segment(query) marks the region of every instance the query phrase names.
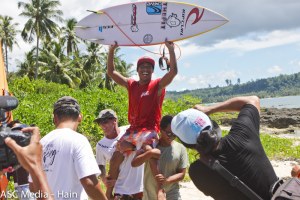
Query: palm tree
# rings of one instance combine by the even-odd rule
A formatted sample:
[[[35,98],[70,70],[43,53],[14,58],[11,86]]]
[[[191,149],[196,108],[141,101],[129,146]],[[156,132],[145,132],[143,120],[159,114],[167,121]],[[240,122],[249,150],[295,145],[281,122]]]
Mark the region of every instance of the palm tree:
[[[66,84],[73,88],[80,85],[81,79],[78,72],[82,71],[83,69],[73,67],[72,64],[72,60],[64,54],[65,49],[62,45],[62,44],[61,40],[57,41],[53,40],[52,41],[46,40],[43,45],[43,47],[41,51],[41,55],[39,60],[41,67],[42,65],[41,72],[42,77],[49,81],[55,82],[58,83]]]
[[[241,81],[239,77],[237,80],[237,84],[239,85]]]
[[[228,87],[230,82],[230,81],[231,80],[227,79],[225,81],[227,85]]]
[[[105,73],[106,60],[106,56],[104,52],[102,50],[102,45],[101,45],[94,43],[87,43],[87,49],[88,55],[84,56],[84,70],[88,75],[88,79],[84,81],[82,87],[86,86],[88,83],[89,82],[101,82],[103,74]]]
[[[5,57],[6,71],[8,74],[8,48],[11,52],[13,50],[13,46],[15,43],[18,47],[18,44],[16,38],[17,33],[19,33],[19,32],[16,28],[17,25],[18,27],[18,23],[12,23],[13,18],[8,16],[0,16],[0,37],[2,40],[2,45],[4,45],[5,49],[4,51],[5,53]],[[0,47],[2,48],[4,47]]]
[[[29,52],[25,54],[25,58],[23,62],[18,61],[20,62],[19,63],[17,66],[19,69],[16,74],[19,76],[27,76],[30,80],[34,79],[34,75],[35,69],[34,71],[35,58],[34,54],[35,48],[29,51]]]
[[[72,18],[66,21],[66,26],[62,28],[62,39],[63,43],[67,42],[67,54],[70,55],[70,53],[75,52],[73,51],[77,52],[78,51],[78,47],[77,45],[79,42],[75,34],[75,26],[77,23],[76,19]]]
[[[38,75],[38,70],[39,48],[39,43],[40,39],[49,38],[53,35],[54,36],[58,35],[59,29],[58,25],[51,19],[57,20],[61,22],[62,20],[61,16],[63,11],[56,9],[60,4],[60,2],[56,0],[30,0],[29,3],[22,2],[18,2],[18,7],[23,9],[20,15],[28,18],[28,19],[21,34],[22,38],[27,42],[32,42],[34,39],[34,35],[36,38],[36,53],[35,80]]]

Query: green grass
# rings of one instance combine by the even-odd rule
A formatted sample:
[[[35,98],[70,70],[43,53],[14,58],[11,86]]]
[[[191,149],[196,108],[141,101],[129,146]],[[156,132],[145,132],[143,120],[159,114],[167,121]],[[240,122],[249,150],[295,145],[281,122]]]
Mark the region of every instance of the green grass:
[[[261,138],[262,143],[266,153],[270,160],[296,160],[300,159],[300,139],[294,139],[280,138],[280,137],[268,134],[261,134],[260,138]]]

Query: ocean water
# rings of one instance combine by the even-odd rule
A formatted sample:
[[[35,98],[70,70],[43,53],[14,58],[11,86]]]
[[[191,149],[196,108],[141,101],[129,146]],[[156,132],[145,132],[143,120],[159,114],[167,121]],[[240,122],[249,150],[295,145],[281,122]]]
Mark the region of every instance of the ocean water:
[[[300,108],[300,96],[287,96],[283,97],[271,98],[260,99],[260,101],[261,107],[268,108]]]

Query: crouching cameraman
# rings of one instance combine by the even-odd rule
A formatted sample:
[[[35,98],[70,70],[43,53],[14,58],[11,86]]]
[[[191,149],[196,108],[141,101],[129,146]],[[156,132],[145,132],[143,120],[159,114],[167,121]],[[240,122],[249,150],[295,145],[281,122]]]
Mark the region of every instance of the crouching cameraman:
[[[21,200],[35,200],[35,198],[25,194],[30,194],[29,184],[28,179],[28,172],[22,167],[20,167],[11,172],[9,170],[7,173],[7,179],[10,180],[13,178],[15,189],[17,193],[18,198]],[[7,124],[7,127],[11,128],[11,132],[12,131],[20,130],[26,127],[28,127],[27,125],[22,123],[18,120],[13,120]],[[28,143],[29,145],[29,140]],[[25,145],[20,145],[23,146]]]
[[[28,127],[22,129],[22,132],[28,132],[32,133],[31,137],[30,144],[24,147],[19,146],[15,141],[9,137],[5,138],[6,145],[12,149],[16,155],[19,162],[24,169],[29,172],[31,176],[33,181],[33,185],[36,190],[38,194],[35,194],[36,199],[46,200],[46,199],[50,200],[54,199],[46,178],[42,165],[42,146],[39,141],[40,141],[40,132],[38,127]]]

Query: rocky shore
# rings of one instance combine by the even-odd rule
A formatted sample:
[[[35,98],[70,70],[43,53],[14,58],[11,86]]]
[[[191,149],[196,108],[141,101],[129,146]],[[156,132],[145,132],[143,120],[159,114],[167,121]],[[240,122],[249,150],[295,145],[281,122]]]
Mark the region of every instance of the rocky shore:
[[[300,138],[300,108],[289,109],[285,108],[280,109],[276,108],[262,108],[261,111],[261,117],[260,121],[261,125],[261,130],[268,133],[273,134],[295,134],[295,136],[299,136]],[[221,119],[222,126],[231,126],[232,122],[236,119],[225,119],[227,118]]]

